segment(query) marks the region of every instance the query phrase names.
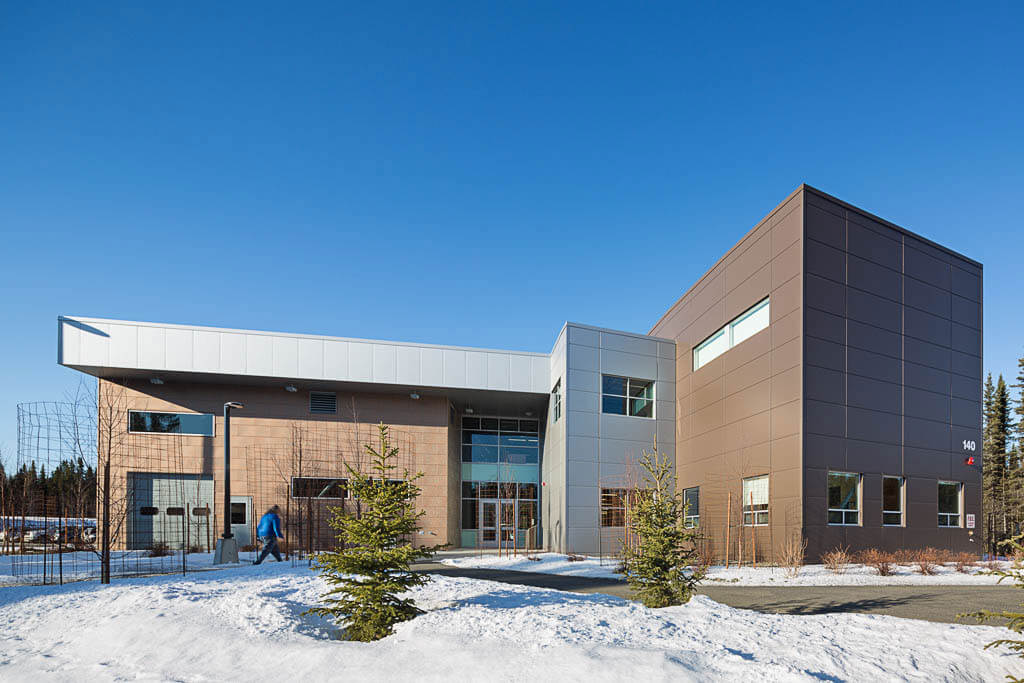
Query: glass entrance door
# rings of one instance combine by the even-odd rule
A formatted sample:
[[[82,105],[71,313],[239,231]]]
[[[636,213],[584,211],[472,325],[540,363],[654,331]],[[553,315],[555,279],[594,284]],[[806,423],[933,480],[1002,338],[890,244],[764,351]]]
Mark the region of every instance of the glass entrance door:
[[[480,543],[485,547],[492,547],[497,545],[497,522],[498,516],[497,511],[498,503],[494,500],[480,500],[479,528],[480,534]]]

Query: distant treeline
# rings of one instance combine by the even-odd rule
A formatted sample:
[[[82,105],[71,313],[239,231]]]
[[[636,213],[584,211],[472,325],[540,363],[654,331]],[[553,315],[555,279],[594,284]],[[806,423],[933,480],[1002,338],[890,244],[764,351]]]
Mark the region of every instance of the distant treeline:
[[[0,463],[0,513],[4,516],[19,516],[23,515],[66,517],[96,517],[96,469],[79,458],[77,461],[65,460],[48,473],[45,465],[38,467],[34,461],[28,465],[23,465],[13,472],[8,474]]]

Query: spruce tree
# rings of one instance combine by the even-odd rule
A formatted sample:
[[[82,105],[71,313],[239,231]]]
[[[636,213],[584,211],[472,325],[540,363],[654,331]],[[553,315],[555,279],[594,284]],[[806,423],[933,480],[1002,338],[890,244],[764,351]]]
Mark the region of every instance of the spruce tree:
[[[338,507],[333,508],[329,523],[338,533],[339,549],[322,553],[315,558],[315,568],[333,588],[321,596],[322,605],[307,612],[333,618],[345,627],[347,639],[361,641],[377,640],[391,634],[395,624],[411,619],[422,613],[411,598],[401,596],[409,590],[430,580],[426,575],[410,572],[410,562],[428,557],[444,546],[414,547],[408,539],[418,530],[418,521],[426,512],[416,511],[415,501],[421,490],[414,482],[422,476],[422,472],[412,475],[405,469],[401,480],[394,477],[397,466],[392,463],[400,450],[392,445],[388,427],[382,423],[378,425],[378,446],[365,445],[365,450],[370,459],[370,474],[357,471],[347,464],[350,494],[362,502],[362,515],[355,516]]]
[[[673,465],[669,457],[659,451],[656,443],[651,451],[644,450],[639,463],[642,477],[641,486],[633,495],[634,502],[629,524],[631,533],[638,539],[636,547],[624,547],[624,572],[628,582],[646,607],[656,608],[684,604],[689,600],[696,586],[703,577],[702,571],[696,568],[698,555],[696,547],[697,531],[686,527],[684,521],[687,507],[681,493],[677,491]]]
[[[1005,620],[1005,627],[1018,634],[1024,633],[1024,612],[1015,612],[1007,610],[999,611],[984,610],[967,614],[960,614],[959,617],[974,617],[981,623],[993,620]],[[983,573],[999,576],[999,584],[1008,578],[1019,588],[1024,589],[1024,568],[1016,564],[1005,570],[996,570]],[[985,645],[985,649],[1003,647],[1008,648],[1018,656],[1024,658],[1024,640],[1017,640],[1010,638],[1000,638]],[[1024,553],[1024,534],[1019,534],[999,544],[1009,554]],[[1005,678],[1012,683],[1024,683],[1024,678],[1020,678],[1008,673]],[[1024,607],[1024,603],[1020,603],[1020,607]]]

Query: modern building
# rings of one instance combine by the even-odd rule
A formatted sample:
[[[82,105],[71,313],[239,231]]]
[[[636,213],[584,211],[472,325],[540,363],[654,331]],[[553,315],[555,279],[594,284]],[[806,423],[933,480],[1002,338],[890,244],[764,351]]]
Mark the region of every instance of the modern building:
[[[324,504],[356,506],[346,490],[346,463],[355,466],[378,421],[391,425],[408,469],[422,471],[423,542],[469,547],[514,540],[561,551],[614,553],[621,542],[629,490],[637,486],[636,459],[653,443],[676,460],[678,483],[690,505],[689,516],[716,555],[772,557],[789,538],[805,537],[811,558],[835,546],[975,548],[974,521],[981,513],[982,266],[959,254],[805,185],[788,196],[703,275],[645,335],[566,322],[548,354],[72,317],[58,319],[58,363],[98,377],[117,399],[108,406],[120,452],[115,478],[128,492],[125,545],[191,542],[225,513],[221,500],[222,405],[229,400],[246,404],[232,415],[232,522],[244,540],[258,511],[275,502],[288,509],[290,534],[325,538]]]

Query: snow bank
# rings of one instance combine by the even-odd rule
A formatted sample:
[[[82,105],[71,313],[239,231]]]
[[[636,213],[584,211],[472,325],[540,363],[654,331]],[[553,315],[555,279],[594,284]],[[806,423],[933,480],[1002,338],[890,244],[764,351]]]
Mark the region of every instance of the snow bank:
[[[637,680],[709,681],[926,680],[993,681],[1021,668],[1016,657],[981,649],[987,641],[1011,634],[1005,628],[930,623],[873,615],[787,616],[732,609],[699,595],[683,607],[655,610],[610,596],[576,594],[460,578],[438,577],[413,593],[427,614],[400,626],[394,636],[369,644],[336,641],[338,630],[328,621],[302,614],[326,587],[309,569],[272,564],[189,575],[123,580],[106,587],[93,582],[54,587],[15,587],[0,589],[0,674],[3,681],[144,679],[149,680],[346,680],[369,681],[422,680],[581,680],[592,681]]]
[[[879,576],[875,570],[861,565],[851,565],[844,574],[834,574],[822,565],[806,565],[796,577],[788,577],[784,569],[776,567],[729,567],[715,566],[710,569],[707,579],[709,585],[725,584],[754,586],[773,585],[816,586],[865,585],[996,585],[998,578],[984,573],[982,568],[971,568],[968,573],[961,573],[950,567],[939,567],[936,574],[932,576],[917,574],[913,565],[897,565],[892,576]],[[542,553],[534,556],[540,561],[531,561],[522,556],[515,558],[504,558],[493,555],[441,559],[442,563],[456,567],[512,570],[622,580],[623,576],[615,571],[618,564],[617,560],[587,557],[580,561],[570,562],[564,554]],[[1002,563],[1002,567],[1008,567],[1010,563]]]

